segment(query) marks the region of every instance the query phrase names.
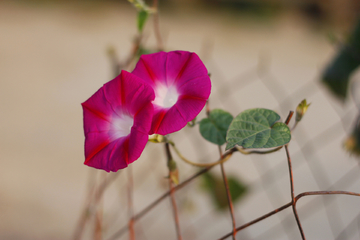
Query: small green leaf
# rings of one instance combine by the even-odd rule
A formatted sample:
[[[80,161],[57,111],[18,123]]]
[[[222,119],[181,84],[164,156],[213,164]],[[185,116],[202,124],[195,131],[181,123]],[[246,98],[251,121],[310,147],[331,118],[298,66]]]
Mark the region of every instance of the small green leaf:
[[[202,136],[207,140],[218,145],[222,145],[225,143],[226,139],[226,133],[232,120],[233,120],[233,116],[229,113],[220,109],[215,109],[210,112],[210,113],[208,118],[205,118],[201,120],[199,129]]]
[[[272,110],[260,108],[255,108],[244,111],[234,118],[229,128],[227,133],[226,138],[227,143],[226,150],[233,148],[236,144],[245,148],[270,148],[285,145],[290,141],[291,137],[291,133],[289,127],[285,124],[281,122],[276,122],[281,118],[278,114]]]
[[[222,179],[209,172],[203,174],[203,180],[202,184],[204,188],[210,195],[215,206],[220,210],[225,210],[228,206],[226,190]],[[231,197],[233,203],[236,203],[243,196],[247,193],[247,187],[235,177],[231,176],[228,176],[228,181],[229,189]]]
[[[137,20],[137,24],[139,32],[142,32],[144,26],[149,14],[148,11],[144,10],[140,10],[138,13]]]

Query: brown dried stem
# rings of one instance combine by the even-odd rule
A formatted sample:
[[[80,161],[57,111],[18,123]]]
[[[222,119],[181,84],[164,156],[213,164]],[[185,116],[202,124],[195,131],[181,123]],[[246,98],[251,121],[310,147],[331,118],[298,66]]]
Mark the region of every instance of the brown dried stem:
[[[289,111],[289,113],[287,117],[287,118],[284,123],[287,125],[288,125],[294,113],[293,111]]]
[[[120,174],[112,174],[104,179],[98,187],[97,190],[95,184],[90,188],[89,193],[87,198],[88,200],[87,204],[82,213],[76,228],[75,231],[73,239],[75,240],[79,240],[83,237],[82,236],[86,223],[92,215],[92,214],[97,207],[97,206],[100,201],[105,190],[110,183],[116,179],[116,177]]]
[[[286,143],[285,148],[285,149],[287,157],[289,173],[290,182],[292,205],[293,212],[301,235],[303,240],[305,240],[306,239],[301,224],[299,217],[297,213],[296,207],[296,203],[294,193],[294,185],[292,168],[291,159],[288,149],[288,145]],[[285,122],[288,125],[292,117],[294,112],[292,111],[290,111],[288,116]]]
[[[154,0],[153,3],[153,8],[155,9],[154,16],[154,31],[157,43],[158,52],[159,51],[163,51],[164,49],[163,42],[160,31],[159,20],[159,15],[158,0]]]
[[[95,211],[95,219],[94,236],[93,240],[101,240],[102,238],[102,234],[103,216],[103,203],[102,199],[99,199],[99,203],[96,205],[98,205]],[[106,181],[107,174],[105,173],[107,172],[102,172],[101,175],[102,181]]]
[[[291,162],[291,158],[288,149],[288,145],[285,145],[285,149],[287,157],[288,163],[289,172],[290,182],[291,191],[292,207],[294,215],[295,218],[301,235],[303,240],[305,240],[306,239],[301,224],[299,217],[297,213],[296,207],[296,203],[294,195],[294,190],[293,175]],[[292,111],[291,110],[285,122],[288,125],[294,112]]]
[[[170,177],[171,173],[171,171],[169,168],[169,181],[170,195],[173,212],[175,225],[176,229],[177,237],[178,240],[182,240],[181,232],[180,228],[178,212],[175,198],[174,193],[174,187],[172,178]],[[167,159],[168,162],[172,161],[172,158],[169,146],[169,143],[165,143],[165,148]]]
[[[252,225],[269,217],[291,206],[292,204],[292,202],[290,202],[286,204],[258,218],[245,224],[238,227],[236,229],[237,232],[246,228]],[[221,240],[225,239],[233,234],[233,232],[231,232],[220,238],[218,239]]]
[[[123,66],[124,66],[126,70],[130,70],[130,69],[132,65],[134,60],[135,60],[140,48],[143,35],[141,34],[135,37],[131,53],[128,58],[125,62]]]
[[[94,236],[93,240],[101,240],[102,238],[102,226],[103,214],[102,201],[101,201],[95,215],[95,219]]]
[[[295,203],[301,198],[306,196],[319,195],[340,195],[338,194],[347,195],[356,196],[360,197],[360,193],[351,192],[345,191],[312,191],[310,192],[305,192],[301,193],[294,198],[295,199]],[[244,229],[252,225],[269,217],[291,206],[293,206],[293,201],[290,202],[258,218],[236,228],[236,232]],[[225,239],[233,234],[232,233],[232,232],[231,232],[218,239],[221,240]]]
[[[318,195],[347,195],[356,196],[360,197],[360,193],[351,192],[345,191],[312,191],[310,192],[305,192],[301,193],[295,197],[295,202],[296,202],[301,198],[305,196]]]
[[[161,196],[155,200],[146,207],[144,209],[134,216],[134,221],[136,221],[140,219],[156,206],[163,200],[170,195],[170,190],[166,192]],[[190,177],[185,180],[181,183],[174,187],[173,190],[175,192],[179,190],[191,182],[198,177],[207,172],[212,168],[216,165],[204,168]],[[111,236],[108,240],[114,240],[118,238],[124,234],[128,229],[125,225],[124,227],[120,229]],[[224,158],[229,157],[235,152],[238,151],[234,148],[226,152],[225,152],[223,156]]]
[[[88,193],[86,198],[85,206],[75,229],[73,240],[80,240],[82,237],[83,232],[87,221],[90,215],[89,210],[90,212],[90,208],[95,190],[96,188],[96,183],[95,185],[96,179],[96,173],[91,171],[89,179]]]
[[[292,198],[291,202],[288,203],[279,208],[276,209],[260,217],[241,226],[219,239],[225,239],[230,236],[236,231],[239,231],[248,227],[273,215],[291,206],[292,206],[293,212],[303,240],[305,240],[305,236],[296,210],[296,204],[299,199],[305,196],[318,195],[327,195],[340,194],[356,196],[360,196],[360,194],[358,193],[343,191],[320,191],[304,192],[300,194],[295,197],[294,194],[293,173],[292,172],[291,158],[288,149],[288,145],[285,145],[285,147],[288,163],[289,172],[290,178],[291,198]],[[285,122],[288,125],[290,121],[293,114],[291,110]]]
[[[169,178],[170,195],[171,201],[171,202],[173,209],[174,220],[176,228],[177,238],[178,240],[182,240],[181,232],[180,227],[178,213],[177,207],[174,194],[174,184],[171,178]]]
[[[223,162],[220,163],[220,164],[222,176],[226,191],[230,214],[231,215],[233,231],[232,236],[233,234],[233,240],[235,240],[237,231],[236,230],[236,223],[234,213],[233,205],[231,197],[231,193],[230,193],[228,181],[226,175],[223,164]],[[222,153],[221,148],[222,147],[218,146],[220,155],[220,159],[224,158],[223,157]]]
[[[129,239],[131,240],[135,240],[134,222],[133,218],[134,214],[133,205],[133,180],[132,167],[133,166],[129,165],[127,170],[128,176],[128,184],[127,182],[128,188],[128,214],[129,220],[128,224],[129,234]]]
[[[296,207],[296,203],[294,193],[293,175],[292,171],[291,158],[288,149],[288,145],[285,145],[285,149],[287,157],[288,163],[289,173],[290,181],[291,191],[292,207],[294,215],[295,218],[301,235],[303,240],[305,240],[306,239],[301,224],[300,220],[297,213]]]

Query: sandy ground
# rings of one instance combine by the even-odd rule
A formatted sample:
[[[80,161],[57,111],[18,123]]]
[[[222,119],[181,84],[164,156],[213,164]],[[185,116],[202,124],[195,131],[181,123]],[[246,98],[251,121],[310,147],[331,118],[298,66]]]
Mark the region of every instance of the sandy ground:
[[[111,67],[105,51],[109,45],[115,46],[121,60],[125,59],[131,48],[131,40],[136,33],[135,22],[135,10],[126,3],[77,6],[73,4],[53,5],[31,5],[0,2],[0,228],[0,239],[70,239],[83,205],[89,173],[94,171],[83,165],[83,147],[82,112],[80,104],[90,96],[105,82],[111,79]],[[301,128],[294,135],[295,141],[290,148],[296,152],[308,141],[340,121],[339,115],[352,108],[352,104],[339,105],[316,81],[321,70],[335,51],[327,39],[324,31],[313,27],[295,15],[287,14],[279,16],[266,23],[230,15],[216,9],[200,12],[190,8],[173,8],[161,15],[161,29],[166,41],[167,50],[182,49],[199,53],[212,74],[213,84],[211,103],[213,108],[223,107],[235,115],[246,108],[261,107],[276,109],[285,118],[289,109],[295,109],[297,103],[306,97],[312,104]],[[316,152],[318,164],[329,180],[319,186],[315,184],[316,167],[310,168],[304,163],[304,156],[295,157],[295,172],[296,192],[327,188],[358,163],[340,148],[346,132],[338,125],[334,125],[340,130],[333,135],[335,140]],[[185,239],[215,239],[230,231],[229,217],[225,214],[208,213],[211,203],[201,192],[199,196],[191,200],[196,209],[182,215]],[[282,190],[273,199],[267,196],[268,189],[263,189],[261,184],[255,184],[251,194],[237,207],[238,222],[248,221],[289,201],[286,162],[274,174]],[[146,168],[154,169],[149,180],[138,180],[135,201],[136,210],[140,209],[166,189],[162,181],[167,169],[161,164],[162,156],[152,162],[151,154],[156,154],[163,149],[156,146],[148,149],[134,165],[135,176],[150,172]],[[238,175],[247,183],[256,182],[260,175],[285,159],[282,152],[277,160],[272,159],[264,165],[260,165],[261,158],[255,158],[255,164],[250,160],[244,160],[241,166],[236,159],[226,165],[229,172]],[[143,229],[156,218],[150,230],[143,232],[144,239],[175,239],[169,206],[165,205],[155,211],[163,213],[160,219],[154,213],[140,224]],[[199,134],[187,129],[173,136],[189,157],[204,159],[217,153],[212,144],[198,146]],[[237,85],[238,79],[258,65],[259,56],[265,56],[276,84],[270,84],[277,96],[272,95],[266,84],[258,80],[251,80],[248,84]],[[327,215],[322,211],[303,222],[309,239],[330,239],[334,236],[327,222]],[[344,227],[359,213],[360,200],[339,197],[341,216]],[[270,239],[260,235],[285,217],[284,213],[279,218],[268,220],[245,232],[243,236],[260,239]],[[120,178],[119,182],[109,195],[109,207],[119,196],[119,189],[124,188],[124,178]],[[288,235],[282,234],[275,239],[300,239],[295,227]],[[360,192],[359,180],[353,184],[345,185],[341,189]],[[155,46],[152,27],[147,24],[148,45]],[[195,170],[180,163],[183,179]],[[116,226],[111,225],[110,217],[109,228],[113,232],[127,223],[118,219]],[[105,214],[116,215],[116,211],[105,206]],[[346,130],[351,126],[352,114],[345,123]],[[187,134],[193,134],[193,140],[187,141]],[[333,229],[336,236],[343,230]],[[293,96],[284,102],[284,96]],[[193,196],[191,190],[183,193]]]

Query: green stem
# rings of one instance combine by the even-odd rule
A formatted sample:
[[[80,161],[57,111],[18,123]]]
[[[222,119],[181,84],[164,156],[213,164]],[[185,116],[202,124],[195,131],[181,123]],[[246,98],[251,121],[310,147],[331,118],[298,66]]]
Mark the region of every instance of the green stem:
[[[219,158],[221,159],[215,162],[209,163],[199,163],[193,162],[184,157],[176,147],[174,143],[172,141],[168,140],[166,141],[171,145],[178,156],[185,162],[191,165],[198,167],[210,167],[226,162],[229,158],[230,160],[231,155],[227,155],[223,158]]]

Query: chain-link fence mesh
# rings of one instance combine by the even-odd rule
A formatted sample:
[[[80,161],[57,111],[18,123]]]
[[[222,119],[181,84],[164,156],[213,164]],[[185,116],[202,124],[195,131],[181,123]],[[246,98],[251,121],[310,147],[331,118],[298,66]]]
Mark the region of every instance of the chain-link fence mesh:
[[[305,81],[302,85],[291,88],[278,79],[270,64],[261,60],[257,66],[232,79],[224,79],[220,65],[211,60],[206,63],[213,80],[213,92],[210,98],[210,107],[222,107],[235,114],[251,107],[266,107],[278,111],[284,120],[290,110],[294,110],[303,97],[312,103],[306,116],[294,131],[289,147],[293,165],[295,195],[305,191],[336,190],[359,192],[359,168],[357,159],[350,156],[342,147],[342,142],[349,132],[357,111],[355,104],[349,102],[343,106],[329,95],[318,80],[318,76]],[[248,188],[248,193],[235,206],[236,225],[240,226],[291,201],[289,176],[285,151],[283,150],[267,155],[243,155],[236,152],[225,165],[226,172],[242,181]],[[307,239],[359,239],[359,198],[340,195],[310,196],[300,199],[297,205],[298,213]],[[175,195],[179,210],[181,228],[183,239],[216,239],[232,231],[230,214],[227,210],[219,211],[201,186],[202,182],[200,175],[185,187],[177,191]],[[135,215],[168,190],[166,177],[167,173],[165,154],[162,144],[149,145],[142,155],[146,156],[133,166],[134,178],[134,197]],[[104,223],[104,239],[128,239],[127,226],[129,219],[127,207],[127,170],[119,172],[120,176],[105,194]],[[237,239],[302,239],[293,214],[290,208],[237,233]],[[135,222],[135,233],[139,239],[172,239],[176,237],[170,201],[168,197]],[[197,128],[187,128],[171,136],[186,157],[201,162],[215,161],[218,157],[217,147],[202,140]],[[182,163],[174,154],[180,173],[180,182],[201,169]],[[210,172],[220,176],[220,166],[215,166]]]

